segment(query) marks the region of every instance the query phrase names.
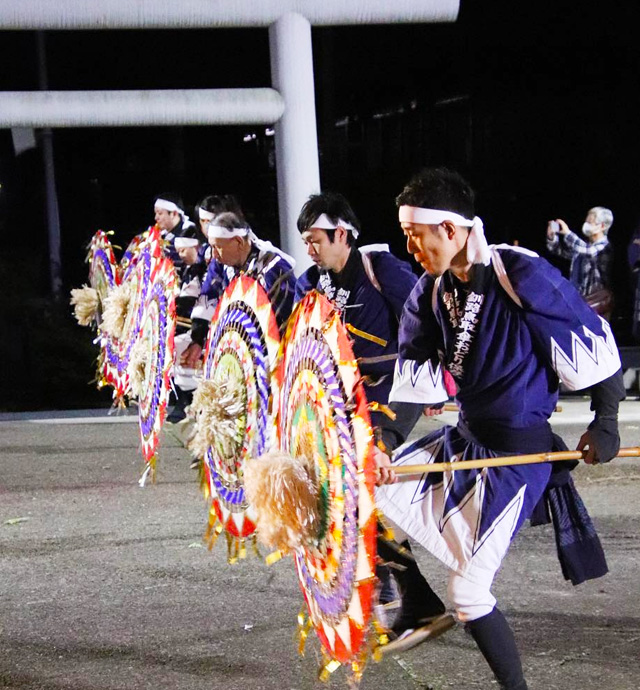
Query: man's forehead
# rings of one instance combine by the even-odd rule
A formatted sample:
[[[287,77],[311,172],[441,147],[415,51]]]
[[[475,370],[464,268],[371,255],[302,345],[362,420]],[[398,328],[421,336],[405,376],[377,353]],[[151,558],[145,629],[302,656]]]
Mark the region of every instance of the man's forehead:
[[[301,233],[303,237],[312,237],[316,238],[320,236],[326,235],[326,230],[322,228],[311,227]]]
[[[420,229],[425,229],[429,227],[428,225],[412,222],[407,221],[403,221],[399,224],[404,232],[414,232],[422,230]]]

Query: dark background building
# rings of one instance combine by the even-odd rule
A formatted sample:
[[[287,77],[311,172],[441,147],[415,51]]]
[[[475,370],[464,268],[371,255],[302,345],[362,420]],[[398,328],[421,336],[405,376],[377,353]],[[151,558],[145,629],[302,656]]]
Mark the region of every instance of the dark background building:
[[[632,3],[614,3],[598,10],[583,3],[522,3],[463,1],[459,21],[451,25],[401,25],[313,29],[317,113],[322,187],[338,190],[350,198],[364,226],[364,241],[387,241],[398,254],[404,251],[393,200],[411,174],[423,165],[444,164],[460,169],[478,190],[478,208],[491,242],[515,242],[542,252],[547,219],[560,217],[579,229],[589,206],[609,206],[616,216],[610,237],[616,249],[616,293],[618,305],[614,327],[620,343],[630,343],[631,289],[625,250],[640,220],[640,147],[638,135],[640,52],[635,34],[639,16]],[[152,200],[159,191],[179,190],[189,206],[210,192],[234,192],[240,196],[258,233],[277,241],[277,206],[273,136],[265,127],[55,129],[54,145],[62,234],[63,277],[66,289],[86,282],[85,246],[97,229],[115,230],[120,245],[152,222]],[[88,333],[74,326],[49,299],[42,153],[38,147],[15,156],[11,132],[0,129],[0,269],[3,283],[0,353],[5,371],[0,389],[0,407],[87,404],[96,396],[86,385],[93,350]],[[53,90],[145,88],[209,88],[270,86],[268,34],[266,29],[205,31],[75,31],[46,33],[49,88]],[[34,90],[38,88],[36,37],[33,32],[0,32],[0,90]]]

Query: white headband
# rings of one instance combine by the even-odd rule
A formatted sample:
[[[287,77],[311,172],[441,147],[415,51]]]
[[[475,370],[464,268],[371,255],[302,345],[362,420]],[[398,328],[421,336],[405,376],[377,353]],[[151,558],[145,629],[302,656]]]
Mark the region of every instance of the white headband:
[[[350,223],[340,218],[339,218],[337,223],[333,223],[327,215],[323,213],[308,227],[312,228],[316,228],[328,230],[333,230],[338,227],[342,227],[351,232],[356,240],[359,235],[359,231]]]
[[[182,248],[193,247],[197,247],[199,243],[196,238],[186,237],[176,237],[174,241],[174,245],[176,249]]]
[[[404,222],[433,225],[438,225],[447,220],[454,222],[454,224],[466,227],[472,227],[475,222],[456,213],[448,211],[408,206],[400,206],[399,211],[399,218],[400,222]]]
[[[177,212],[181,215],[184,215],[184,211],[180,208],[173,202],[161,198],[157,198],[154,203],[154,207],[166,210],[170,212]]]
[[[199,219],[202,220],[213,220],[215,216],[215,214],[211,212],[207,211],[201,207],[198,207],[198,211]]]
[[[294,268],[296,264],[295,259],[268,241],[259,239],[250,228],[244,228],[229,230],[222,227],[208,224],[208,235],[209,239],[219,238],[226,239],[241,236],[247,236],[252,243],[257,246],[259,250],[273,252],[285,260]]]
[[[249,227],[229,229],[209,223],[207,227],[207,235],[210,240],[215,238],[222,239],[227,239],[235,237],[243,237],[248,235],[252,232]]]
[[[490,250],[484,234],[483,221],[476,215],[472,221],[454,212],[403,205],[399,207],[399,222],[414,223],[428,225],[438,225],[447,220],[459,226],[471,228],[467,242],[467,259],[472,263],[480,263],[488,265],[491,257]]]

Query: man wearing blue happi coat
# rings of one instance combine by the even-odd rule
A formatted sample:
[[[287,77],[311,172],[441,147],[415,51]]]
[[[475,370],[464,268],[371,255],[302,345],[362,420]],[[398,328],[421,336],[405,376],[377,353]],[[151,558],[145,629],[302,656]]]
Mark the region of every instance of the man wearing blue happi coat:
[[[388,245],[368,245],[357,247],[356,242],[360,234],[360,224],[349,202],[339,193],[325,192],[310,197],[301,210],[297,224],[308,253],[314,264],[296,282],[296,301],[312,289],[317,290],[334,302],[352,339],[352,345],[363,380],[378,446],[390,453],[398,446],[414,426],[423,409],[421,405],[399,402],[391,406],[395,417],[387,415],[387,406],[393,381],[394,366],[398,356],[398,332],[400,316],[406,300],[418,280],[410,265],[391,254]],[[445,630],[451,616],[444,616],[445,606],[420,573],[414,559],[404,551],[410,548],[408,542],[403,543],[402,554],[380,538],[377,551],[383,561],[394,561],[397,566],[393,571],[401,596],[401,607],[391,626],[394,643],[407,648],[415,643],[417,631],[431,618],[437,620],[438,630]],[[387,570],[379,567],[376,572],[384,584],[379,598],[381,605],[393,599]]]
[[[527,517],[540,523],[552,515],[563,574],[575,584],[606,573],[606,563],[595,531],[566,468],[540,464],[428,473],[399,482],[393,466],[553,451],[566,448],[547,422],[557,402],[559,381],[571,390],[590,389],[594,419],[577,446],[586,452],[586,463],[608,462],[619,450],[617,415],[619,401],[624,398],[619,354],[609,324],[597,315],[553,266],[529,250],[504,245],[488,246],[480,219],[475,215],[473,190],[460,175],[445,169],[427,169],[412,179],[397,199],[400,223],[407,240],[407,249],[425,270],[404,307],[399,334],[399,355],[390,400],[418,403],[437,410],[448,397],[442,382],[445,368],[457,383],[460,412],[457,427],[447,426],[395,452],[392,462],[378,450],[382,486],[377,491],[378,508],[403,532],[414,538],[450,568],[448,593],[457,615],[476,641],[502,688],[523,690],[527,687],[514,637],[491,592],[492,582],[514,536]]]
[[[298,221],[298,228],[314,265],[303,273],[297,281],[295,298],[297,302],[312,289],[316,289],[330,299],[341,313],[343,322],[351,335],[354,350],[364,382],[368,401],[386,405],[393,381],[393,373],[398,350],[398,323],[406,300],[417,280],[409,264],[390,253],[388,245],[380,244],[357,247],[356,242],[360,233],[360,224],[348,201],[339,193],[325,192],[310,197],[302,209]]]

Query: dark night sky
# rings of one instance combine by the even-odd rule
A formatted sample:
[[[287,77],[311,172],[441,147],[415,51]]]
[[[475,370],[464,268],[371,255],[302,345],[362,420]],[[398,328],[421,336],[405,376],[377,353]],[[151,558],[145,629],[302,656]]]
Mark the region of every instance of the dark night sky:
[[[539,251],[547,218],[560,216],[577,227],[591,205],[611,206],[617,219],[611,234],[623,273],[625,246],[640,217],[638,124],[640,52],[635,32],[638,16],[631,3],[608,3],[600,14],[581,3],[465,2],[456,25],[410,25],[313,28],[322,186],[336,188],[350,197],[372,241],[393,238],[393,246],[401,252],[392,199],[415,169],[425,164],[448,164],[461,168],[479,191],[478,208],[492,240],[518,240]],[[261,233],[275,238],[277,212],[273,169],[268,166],[268,141],[264,138],[260,150],[242,143],[242,135],[251,128],[176,128],[56,130],[54,141],[63,234],[65,284],[79,284],[86,276],[82,247],[97,228],[114,229],[125,239],[151,222],[151,201],[156,192],[178,188],[190,205],[209,192],[239,192]],[[254,30],[57,32],[46,34],[50,89],[185,88],[270,86],[267,30]],[[40,152],[31,151],[15,159],[9,131],[0,131],[0,225],[28,228],[29,236],[45,239]],[[0,75],[0,90],[37,89],[34,32],[0,32],[0,58],[6,67]],[[372,154],[351,133],[344,142],[336,137],[335,121],[345,117],[369,127],[375,114],[411,107],[413,102],[423,117],[413,128],[403,125],[401,136],[380,129],[381,160],[371,165]],[[343,146],[349,147],[349,166],[340,163]]]

